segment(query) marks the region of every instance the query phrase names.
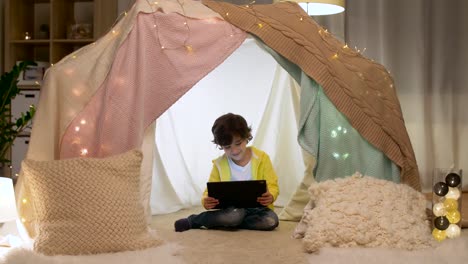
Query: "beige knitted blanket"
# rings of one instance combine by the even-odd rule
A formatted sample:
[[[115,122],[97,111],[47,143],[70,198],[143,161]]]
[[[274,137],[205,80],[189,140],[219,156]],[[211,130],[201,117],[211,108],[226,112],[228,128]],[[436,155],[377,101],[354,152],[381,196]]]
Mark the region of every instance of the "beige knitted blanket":
[[[221,15],[232,24],[260,38],[263,42],[290,61],[296,64],[308,75],[320,84],[329,98],[340,112],[346,116],[353,127],[369,142],[384,153],[401,168],[401,181],[417,190],[421,190],[420,180],[416,161],[409,137],[405,125],[400,105],[392,77],[383,66],[364,57],[356,51],[348,47],[322,28],[295,3],[291,2],[283,2],[267,5],[253,5],[241,6],[209,0],[204,0],[203,3]]]

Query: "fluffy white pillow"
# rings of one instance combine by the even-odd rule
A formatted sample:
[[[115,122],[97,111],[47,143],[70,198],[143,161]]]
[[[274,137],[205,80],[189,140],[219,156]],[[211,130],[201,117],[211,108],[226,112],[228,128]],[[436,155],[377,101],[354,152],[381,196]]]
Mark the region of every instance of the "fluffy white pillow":
[[[140,200],[140,167],[142,159],[142,152],[134,150],[126,153],[102,159],[96,158],[78,158],[62,160],[44,161],[25,160],[22,165],[25,179],[29,185],[31,193],[30,198],[37,221],[37,235],[34,245],[35,251],[47,255],[75,255],[125,251],[142,249],[161,244],[162,241],[152,236],[148,228],[143,207]]]
[[[306,226],[303,241],[304,248],[308,252],[315,252],[324,247],[382,247],[412,250],[434,246],[434,241],[431,236],[430,222],[426,214],[426,201],[424,195],[408,186],[366,176],[356,174],[350,177],[336,179],[313,184],[309,188],[311,199],[316,205],[305,212],[301,225]],[[300,236],[300,229],[296,235]]]

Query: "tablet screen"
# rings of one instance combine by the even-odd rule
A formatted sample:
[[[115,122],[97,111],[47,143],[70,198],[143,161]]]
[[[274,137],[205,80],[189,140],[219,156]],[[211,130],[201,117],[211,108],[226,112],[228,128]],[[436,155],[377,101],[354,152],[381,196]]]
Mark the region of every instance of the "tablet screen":
[[[265,207],[257,202],[257,198],[266,192],[266,180],[251,180],[249,181],[232,181],[210,182],[207,183],[208,195],[211,197],[218,199],[220,203],[215,207],[217,209],[230,207],[243,208]]]

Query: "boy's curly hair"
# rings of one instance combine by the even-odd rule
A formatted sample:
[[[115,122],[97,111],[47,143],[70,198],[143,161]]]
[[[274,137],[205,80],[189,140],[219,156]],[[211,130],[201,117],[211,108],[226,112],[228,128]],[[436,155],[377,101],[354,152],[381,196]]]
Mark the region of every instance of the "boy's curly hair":
[[[214,123],[212,127],[212,131],[214,138],[212,142],[220,147],[230,145],[232,142],[234,137],[238,136],[249,141],[253,138],[251,132],[251,127],[249,127],[246,121],[242,116],[231,113],[228,113],[217,118]]]

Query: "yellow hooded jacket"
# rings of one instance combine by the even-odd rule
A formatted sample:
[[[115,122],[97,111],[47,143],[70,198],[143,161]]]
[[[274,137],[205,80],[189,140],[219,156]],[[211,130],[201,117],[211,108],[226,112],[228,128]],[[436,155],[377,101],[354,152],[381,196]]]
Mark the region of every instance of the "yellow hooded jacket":
[[[252,180],[266,180],[268,190],[273,196],[274,201],[276,200],[279,194],[279,190],[277,176],[272,165],[271,161],[269,157],[265,152],[254,147],[249,147],[252,151],[251,165],[252,169]],[[228,160],[226,154],[223,155],[214,160],[213,161],[213,167],[210,175],[209,182],[230,181],[231,179],[231,174],[229,165]],[[208,196],[208,192],[206,188],[202,198],[202,205],[203,203],[203,199]],[[268,207],[274,211],[274,206],[272,202]]]

